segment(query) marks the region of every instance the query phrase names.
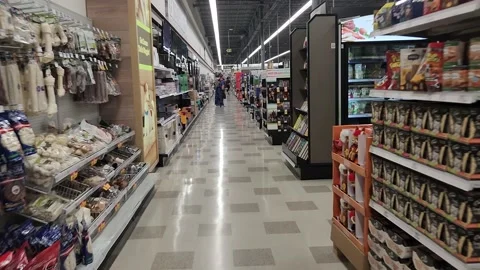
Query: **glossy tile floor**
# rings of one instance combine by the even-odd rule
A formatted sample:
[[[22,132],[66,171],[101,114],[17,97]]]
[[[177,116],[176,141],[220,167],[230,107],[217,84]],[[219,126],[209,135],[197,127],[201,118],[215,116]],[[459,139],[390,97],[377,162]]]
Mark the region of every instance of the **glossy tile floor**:
[[[245,109],[230,95],[224,108],[217,108],[211,102],[196,122],[188,136],[173,157],[169,165],[157,171],[158,178],[156,193],[143,214],[132,234],[110,269],[197,269],[201,270],[256,269],[302,269],[348,269],[333,252],[330,236],[330,221],[332,206],[331,181],[326,180],[310,181],[298,181],[283,163],[281,155],[281,146],[272,146],[265,140],[263,132],[257,128]]]

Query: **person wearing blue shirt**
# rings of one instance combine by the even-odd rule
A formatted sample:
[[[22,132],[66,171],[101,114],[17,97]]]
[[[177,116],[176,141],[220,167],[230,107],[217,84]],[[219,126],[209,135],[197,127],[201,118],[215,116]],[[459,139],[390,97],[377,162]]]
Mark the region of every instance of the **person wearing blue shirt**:
[[[225,89],[225,82],[223,77],[224,76],[220,74],[216,83],[215,92],[215,105],[218,106],[223,107],[224,105],[223,99],[225,98],[224,87]]]

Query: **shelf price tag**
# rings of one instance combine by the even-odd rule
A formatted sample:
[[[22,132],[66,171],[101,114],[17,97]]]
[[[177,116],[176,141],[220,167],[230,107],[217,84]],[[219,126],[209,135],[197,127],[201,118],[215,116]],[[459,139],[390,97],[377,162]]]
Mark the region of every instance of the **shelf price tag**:
[[[93,159],[90,163],[91,166],[95,166],[97,164],[98,160],[98,158],[94,158],[96,159]]]
[[[104,221],[102,221],[98,227],[97,231],[100,232],[102,232],[105,228],[106,226],[106,222]]]
[[[117,210],[119,210],[121,206],[120,203],[118,203],[116,204],[114,209],[115,213],[119,211]]]
[[[70,180],[73,181],[78,177],[78,171],[76,171],[71,174],[70,175]]]

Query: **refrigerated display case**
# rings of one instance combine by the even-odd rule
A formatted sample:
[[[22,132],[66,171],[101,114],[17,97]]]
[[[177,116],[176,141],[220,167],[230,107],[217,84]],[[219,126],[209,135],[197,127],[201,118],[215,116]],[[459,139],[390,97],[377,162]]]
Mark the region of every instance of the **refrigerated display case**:
[[[341,70],[340,74],[339,109],[339,121],[341,125],[356,124],[363,124],[370,123],[371,113],[371,102],[379,98],[369,97],[369,93],[375,87],[375,83],[381,79],[386,73],[386,51],[391,50],[398,51],[403,48],[414,47],[421,44],[425,44],[424,39],[412,37],[397,37],[393,36],[383,37],[369,37],[372,30],[373,16],[369,15],[341,22],[342,26],[341,28],[342,44],[339,57]]]

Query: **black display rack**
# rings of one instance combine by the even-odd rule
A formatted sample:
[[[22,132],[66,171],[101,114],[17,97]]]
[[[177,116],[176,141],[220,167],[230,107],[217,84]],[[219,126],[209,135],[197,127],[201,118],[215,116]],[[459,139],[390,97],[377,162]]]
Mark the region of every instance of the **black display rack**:
[[[272,84],[268,87],[262,89],[263,102],[262,115],[263,130],[264,130],[267,141],[273,145],[280,145],[288,140],[289,132],[289,127],[291,124],[291,92],[289,87],[290,83],[288,79],[278,79],[276,84]]]
[[[290,33],[291,94],[292,128],[301,114],[308,119],[308,136],[290,128],[288,141],[282,145],[283,157],[287,166],[300,180],[316,179],[332,179],[331,155],[332,135],[330,129],[337,124],[338,106],[338,100],[336,92],[337,86],[337,72],[338,62],[337,58],[338,42],[337,19],[335,15],[315,15],[309,20],[307,29],[299,27]]]

